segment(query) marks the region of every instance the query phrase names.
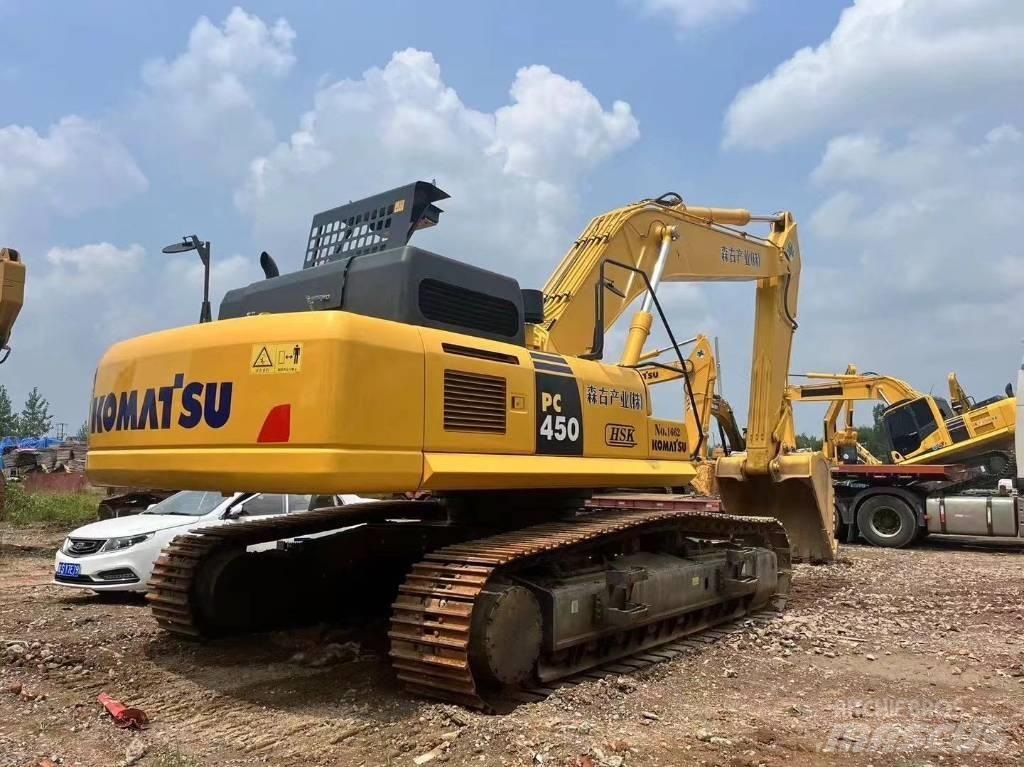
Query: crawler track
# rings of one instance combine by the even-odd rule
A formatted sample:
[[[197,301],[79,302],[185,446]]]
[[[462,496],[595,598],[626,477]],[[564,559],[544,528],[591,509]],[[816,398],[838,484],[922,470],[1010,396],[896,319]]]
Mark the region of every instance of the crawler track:
[[[432,501],[382,501],[343,507],[325,509],[288,516],[253,520],[237,524],[201,528],[176,538],[164,549],[155,564],[147,596],[154,618],[162,629],[184,637],[198,639],[211,633],[205,623],[196,593],[202,565],[221,552],[276,540],[320,533],[351,525],[407,515],[418,515],[438,509]]]
[[[429,554],[411,570],[393,605],[390,654],[397,673],[411,692],[475,708],[492,709],[499,702],[474,675],[470,657],[471,632],[474,607],[492,578],[512,573],[521,566],[570,553],[577,548],[600,545],[618,537],[636,535],[659,528],[697,538],[753,540],[777,553],[779,578],[775,601],[780,608],[790,587],[791,567],[788,539],[781,524],[772,519],[666,509],[625,509],[599,512],[570,521],[551,522],[446,547]],[[545,682],[574,674],[672,641],[744,615],[746,608],[722,602],[714,608],[600,638],[601,652],[584,660],[577,658],[560,667],[547,664]]]

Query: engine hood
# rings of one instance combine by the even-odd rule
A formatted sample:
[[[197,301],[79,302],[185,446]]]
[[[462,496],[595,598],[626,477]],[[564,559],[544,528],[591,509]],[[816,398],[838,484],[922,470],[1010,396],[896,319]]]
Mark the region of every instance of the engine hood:
[[[68,536],[78,538],[107,539],[115,537],[123,537],[156,532],[167,529],[192,526],[203,520],[210,522],[206,517],[199,517],[163,514],[141,514],[132,516],[113,518],[92,523],[76,529]]]

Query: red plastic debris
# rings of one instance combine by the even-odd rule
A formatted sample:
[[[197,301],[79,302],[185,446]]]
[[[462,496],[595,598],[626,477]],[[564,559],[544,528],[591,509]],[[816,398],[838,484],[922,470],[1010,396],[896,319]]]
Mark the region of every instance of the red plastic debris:
[[[141,709],[129,707],[114,699],[104,692],[97,697],[98,702],[110,713],[116,725],[121,728],[128,728],[145,729],[149,723],[148,715]]]

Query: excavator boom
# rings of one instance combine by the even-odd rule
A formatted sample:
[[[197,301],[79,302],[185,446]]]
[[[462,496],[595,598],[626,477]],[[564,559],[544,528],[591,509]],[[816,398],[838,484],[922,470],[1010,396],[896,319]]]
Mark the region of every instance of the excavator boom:
[[[544,322],[536,328],[529,342],[539,348],[598,359],[604,355],[603,337],[636,298],[644,297],[640,310],[633,316],[620,365],[635,366],[642,362],[643,347],[653,324],[654,293],[661,282],[751,281],[756,283],[755,320],[745,454],[719,458],[715,472],[725,506],[735,513],[768,513],[784,521],[799,557],[824,560],[834,557],[832,493],[827,463],[821,453],[789,453],[784,437],[791,410],[785,394],[794,331],[801,263],[796,224],[790,213],[759,217],[740,209],[695,208],[685,205],[679,196],[671,194],[614,210],[592,220],[544,286]],[[755,221],[769,224],[767,239],[736,228]]]

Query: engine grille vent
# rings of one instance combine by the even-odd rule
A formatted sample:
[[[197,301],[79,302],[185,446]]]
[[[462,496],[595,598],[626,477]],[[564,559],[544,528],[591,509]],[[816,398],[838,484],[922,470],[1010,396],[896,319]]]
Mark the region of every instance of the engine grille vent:
[[[451,325],[512,338],[516,336],[520,329],[519,311],[515,304],[501,297],[488,295],[456,285],[429,278],[421,281],[418,294],[420,310],[427,319]]]
[[[507,402],[507,381],[503,377],[451,370],[444,370],[444,430],[449,431],[459,431],[493,433],[506,433]]]
[[[950,437],[954,443],[966,440],[971,436],[965,424],[963,416],[957,416],[946,421],[946,425],[950,433]]]
[[[511,354],[447,343],[442,343],[442,350],[447,353],[457,355],[482,359],[509,364],[518,365],[519,361],[518,357]]]

